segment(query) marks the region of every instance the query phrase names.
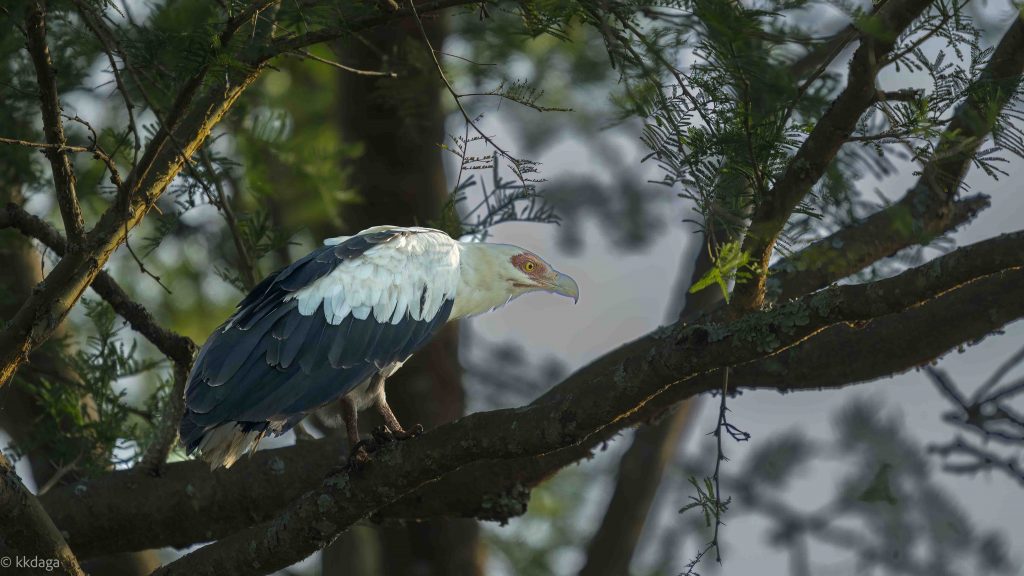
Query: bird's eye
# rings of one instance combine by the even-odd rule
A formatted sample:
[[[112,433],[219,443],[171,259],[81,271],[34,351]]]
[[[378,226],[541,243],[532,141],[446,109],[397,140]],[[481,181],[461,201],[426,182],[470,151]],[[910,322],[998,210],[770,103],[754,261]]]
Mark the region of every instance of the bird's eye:
[[[527,272],[531,272],[535,269],[535,264],[532,262],[529,262],[529,261],[525,263],[523,269]]]

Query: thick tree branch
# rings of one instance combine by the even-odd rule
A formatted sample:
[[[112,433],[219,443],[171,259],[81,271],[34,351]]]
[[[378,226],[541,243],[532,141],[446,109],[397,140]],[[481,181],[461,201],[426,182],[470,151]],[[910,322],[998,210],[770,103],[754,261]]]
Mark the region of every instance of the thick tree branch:
[[[962,286],[999,281],[1013,283],[1024,282],[1024,233],[1015,233],[965,247],[898,276],[865,285],[837,286],[783,305],[771,311],[752,313],[726,325],[672,326],[624,347],[625,358],[611,366],[592,366],[582,371],[588,378],[568,380],[527,407],[473,414],[428,432],[413,442],[401,443],[376,455],[374,461],[354,475],[343,472],[330,476],[319,489],[306,493],[272,520],[251,527],[191,553],[155,572],[159,574],[235,574],[268,573],[289,565],[323,547],[353,523],[449,473],[474,462],[541,455],[585,442],[587,438],[607,429],[620,429],[631,414],[658,397],[674,401],[705,391],[693,377],[713,370],[748,363],[786,350],[835,325],[865,322],[923,304]]]
[[[34,66],[37,76],[45,139],[53,147],[45,150],[51,165],[58,203],[68,237],[72,240],[72,249],[77,248],[85,233],[83,216],[77,199],[76,180],[70,155],[64,149],[67,144],[61,116],[62,111],[55,75],[46,40],[46,28],[44,7],[42,1],[35,1],[29,9],[26,20],[27,48]]]
[[[768,267],[774,245],[794,209],[821,177],[847,138],[854,130],[862,114],[876,99],[875,79],[887,54],[893,49],[901,31],[908,27],[931,4],[930,0],[890,0],[873,15],[873,30],[882,31],[874,35],[862,34],[861,42],[850,63],[847,86],[820,120],[769,192],[760,198],[743,244],[743,250],[751,255],[756,269],[755,279],[736,285],[730,309],[739,312],[755,309],[760,306],[764,296]]]
[[[779,261],[771,267],[767,290],[775,300],[782,301],[812,292],[851,275],[882,259],[914,245],[926,245],[937,237],[950,232],[970,222],[980,212],[990,205],[990,198],[982,193],[949,203],[949,210],[940,215],[915,219],[912,213],[915,194],[921,190],[916,186],[898,202],[864,219],[811,244],[790,257]]]
[[[229,470],[211,474],[200,461],[170,463],[160,479],[143,478],[126,471],[112,473],[83,484],[55,489],[41,499],[77,553],[84,557],[166,546],[185,546],[225,536],[254,522],[270,520],[285,504],[314,487],[342,459],[343,441],[336,438],[303,443],[285,449],[261,451]],[[968,341],[974,341],[1024,315],[1024,301],[1017,296],[1013,282],[1021,280],[1010,274],[970,283],[916,307],[864,323],[835,325],[790,350],[732,368],[731,381],[739,388],[815,389],[836,388],[908,370]],[[440,516],[461,516],[501,520],[524,513],[528,489],[572,462],[589,456],[592,450],[624,428],[652,417],[672,404],[721,384],[721,375],[712,370],[658,394],[640,408],[573,445],[536,456],[484,460],[462,468],[381,509],[374,517],[413,519]],[[568,378],[553,395],[608,373],[623,372],[622,383],[631,383],[628,367],[645,360],[665,334],[658,332],[610,353]],[[493,427],[486,435],[501,435],[502,428]],[[589,398],[581,391],[575,398]]]
[[[14,566],[16,572],[21,571],[15,564],[19,557],[38,558],[48,562],[55,561],[60,564],[50,571],[43,568],[47,573],[62,574],[73,576],[85,576],[76,558],[60,533],[35,496],[22,484],[13,467],[2,453],[0,453],[0,507],[4,512],[3,552],[5,560],[12,562],[3,566],[5,572]]]
[[[153,316],[140,304],[134,301],[108,273],[100,270],[91,286],[115,311],[125,319],[134,330],[141,334],[174,363],[191,365],[196,346],[190,338],[180,335],[161,326]],[[36,239],[59,256],[65,256],[67,248],[66,241],[57,229],[41,218],[27,212],[17,205],[10,202],[0,214],[0,229],[10,227],[18,230],[27,237]]]
[[[967,91],[968,96],[956,112],[941,137],[933,158],[926,164],[918,181],[897,203],[806,247],[795,255],[772,266],[771,282],[783,286],[779,298],[784,300],[810,292],[865,268],[874,262],[915,244],[925,244],[969,221],[989,204],[987,196],[978,195],[956,200],[957,194],[974,156],[995,125],[999,112],[1007,105],[1024,73],[1024,20],[1017,18],[1002,38],[980,76]]]

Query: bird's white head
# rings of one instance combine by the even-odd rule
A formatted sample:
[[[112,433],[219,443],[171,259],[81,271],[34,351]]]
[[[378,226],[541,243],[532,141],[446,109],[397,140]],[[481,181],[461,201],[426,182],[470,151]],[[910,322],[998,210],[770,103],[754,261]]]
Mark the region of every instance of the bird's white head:
[[[562,295],[578,301],[579,289],[574,279],[556,270],[538,255],[520,247],[504,244],[476,243],[460,243],[461,252],[460,265],[461,280],[452,317],[461,317],[482,313],[502,305],[523,294],[536,291],[544,291]]]

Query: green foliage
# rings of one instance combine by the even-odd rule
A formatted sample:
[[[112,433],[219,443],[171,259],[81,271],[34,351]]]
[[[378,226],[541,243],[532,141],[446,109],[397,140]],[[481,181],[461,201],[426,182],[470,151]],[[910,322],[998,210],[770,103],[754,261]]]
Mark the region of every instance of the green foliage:
[[[705,527],[709,528],[721,521],[721,517],[727,512],[732,497],[722,500],[716,492],[713,477],[704,477],[700,482],[693,475],[687,479],[698,495],[687,496],[692,501],[679,509],[680,515],[692,509],[700,509],[704,517]]]
[[[729,302],[729,282],[733,280],[742,281],[751,277],[751,268],[750,255],[742,250],[740,241],[733,241],[720,246],[713,258],[713,266],[701,278],[690,287],[689,293],[695,293],[712,285],[717,285],[721,291],[726,302]]]
[[[128,345],[120,338],[121,327],[114,312],[106,303],[83,299],[82,304],[94,332],[86,338],[84,348],[71,353],[63,352],[64,343],[56,342],[47,353],[64,356],[52,364],[56,369],[32,371],[28,377],[19,378],[18,383],[30,392],[38,405],[38,414],[30,443],[13,446],[13,453],[19,457],[35,451],[45,454],[57,465],[86,475],[99,473],[113,466],[129,464],[139,456],[154,413],[133,407],[127,401],[127,392],[123,385],[124,380],[141,376],[160,366],[162,361],[146,360],[139,352],[135,343]],[[149,409],[158,409],[154,399]]]

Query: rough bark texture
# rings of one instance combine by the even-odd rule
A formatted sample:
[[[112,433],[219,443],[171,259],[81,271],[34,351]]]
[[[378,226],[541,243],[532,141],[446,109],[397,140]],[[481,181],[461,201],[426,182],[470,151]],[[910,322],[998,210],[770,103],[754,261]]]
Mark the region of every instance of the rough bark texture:
[[[924,244],[970,220],[990,203],[985,195],[956,199],[974,156],[991,132],[998,116],[997,112],[1006,106],[1024,72],[1024,21],[1018,17],[1003,37],[978,80],[970,88],[965,102],[959,107],[941,138],[932,161],[927,163],[918,181],[897,203],[810,245],[794,257],[780,262],[771,268],[772,282],[784,286],[778,298],[784,300],[817,289],[836,279],[855,273],[874,262],[915,244]]]
[[[34,495],[24,487],[11,465],[4,456],[0,453],[0,509],[4,510],[4,531],[3,538],[0,542],[0,551],[6,560],[16,561],[18,557],[39,558],[45,561],[56,560],[58,564],[51,573],[78,576],[85,576],[76,558],[51,520]],[[4,565],[5,572],[11,566]]]
[[[875,35],[862,34],[859,46],[850,63],[847,85],[815,127],[770,191],[758,201],[742,249],[751,255],[757,271],[754,280],[736,285],[730,307],[739,312],[760,307],[764,297],[769,264],[775,243],[793,210],[821,177],[843,144],[853,131],[862,114],[876,99],[875,79],[885,58],[893,48],[900,32],[907,28],[930,4],[932,0],[890,0],[873,15],[875,30],[882,31]]]
[[[44,3],[36,0],[29,9],[25,27],[27,38],[27,47],[36,72],[43,123],[43,130],[47,143],[54,147],[45,151],[52,169],[57,201],[68,237],[77,242],[85,235],[84,221],[77,197],[77,183],[70,155],[62,149],[67,143],[63,126],[62,109],[54,70],[46,40],[46,20]]]
[[[344,440],[336,438],[303,443],[293,447],[260,452],[227,471],[212,474],[198,461],[168,464],[162,479],[147,478],[130,472],[116,472],[79,485],[56,489],[40,499],[77,552],[84,557],[126,550],[187,545],[221,537],[251,524],[272,518],[281,507],[317,485],[335,462]],[[785,390],[835,388],[909,370],[966,342],[977,339],[1024,315],[1024,303],[1014,292],[1013,278],[1002,275],[971,283],[905,311],[883,316],[866,323],[836,324],[786,351],[732,367],[731,381],[739,388],[778,387]],[[524,513],[527,489],[568,464],[584,457],[623,427],[651,418],[668,406],[699,392],[720,386],[721,376],[710,370],[654,394],[640,408],[579,441],[535,457],[522,455],[503,459],[498,452],[397,500],[376,513],[379,518],[424,518],[444,515],[504,519]],[[587,382],[593,387],[619,372],[625,385],[628,367],[643,360],[665,335],[659,332],[609,353],[556,387],[551,401]],[[491,432],[502,442],[509,430],[495,422]],[[430,450],[420,439],[408,444],[423,452]],[[575,398],[588,398],[585,391],[576,391]]]
[[[477,461],[537,456],[582,443],[599,431],[620,428],[640,406],[660,409],[710,388],[694,377],[724,367],[746,364],[792,348],[833,326],[868,322],[914,308],[930,308],[933,303],[964,294],[990,304],[990,311],[1008,310],[1011,317],[1024,307],[1012,294],[1011,288],[1024,281],[1024,233],[1015,233],[963,248],[895,277],[870,284],[834,287],[765,312],[757,312],[725,325],[675,326],[660,330],[613,353],[614,362],[598,361],[526,407],[473,414],[377,454],[373,462],[358,472],[333,474],[319,489],[306,493],[271,520],[251,527],[191,553],[159,570],[157,574],[220,574],[267,573],[291,564],[328,544],[350,525],[452,472]],[[945,301],[940,304],[954,310],[963,303]],[[806,382],[794,381],[788,389],[806,388]]]

